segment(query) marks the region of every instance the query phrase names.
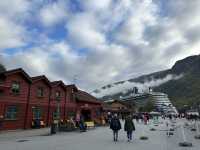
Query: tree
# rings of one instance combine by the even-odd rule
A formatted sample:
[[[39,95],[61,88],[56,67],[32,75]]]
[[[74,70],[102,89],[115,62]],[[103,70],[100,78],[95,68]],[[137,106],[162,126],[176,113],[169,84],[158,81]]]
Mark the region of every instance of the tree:
[[[153,100],[152,97],[150,97],[144,106],[141,108],[139,109],[142,110],[144,112],[150,112],[154,110],[155,109],[155,105]]]
[[[2,72],[6,71],[5,67],[3,66],[5,65],[0,64],[0,72]]]

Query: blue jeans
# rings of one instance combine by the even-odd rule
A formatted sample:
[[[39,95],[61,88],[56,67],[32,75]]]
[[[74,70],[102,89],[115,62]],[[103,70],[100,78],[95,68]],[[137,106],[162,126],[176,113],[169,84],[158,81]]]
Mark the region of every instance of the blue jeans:
[[[128,140],[132,140],[132,131],[127,131],[127,136]]]

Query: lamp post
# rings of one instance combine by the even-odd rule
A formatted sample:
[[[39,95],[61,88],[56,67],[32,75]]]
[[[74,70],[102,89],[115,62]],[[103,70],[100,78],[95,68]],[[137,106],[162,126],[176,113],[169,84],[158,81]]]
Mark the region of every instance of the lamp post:
[[[57,111],[56,109],[57,113],[57,117],[56,115],[57,123],[57,130],[59,128],[59,124],[60,116],[60,97],[56,97],[57,105]]]

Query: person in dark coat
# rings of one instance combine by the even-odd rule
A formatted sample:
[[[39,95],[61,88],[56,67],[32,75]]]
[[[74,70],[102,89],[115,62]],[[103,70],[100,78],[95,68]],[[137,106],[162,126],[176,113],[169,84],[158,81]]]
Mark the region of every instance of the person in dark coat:
[[[0,115],[0,132],[3,128],[3,119],[4,119],[3,115]]]
[[[85,132],[87,128],[86,124],[85,123],[84,117],[82,116],[80,117],[79,128],[81,132]]]
[[[135,131],[135,126],[133,121],[131,117],[132,116],[128,116],[125,120],[124,129],[127,133],[127,135],[128,141],[132,140],[132,132]]]
[[[111,118],[110,129],[114,130],[113,131],[113,140],[116,141],[118,140],[118,132],[121,128],[121,124],[119,119],[116,113],[112,119]]]

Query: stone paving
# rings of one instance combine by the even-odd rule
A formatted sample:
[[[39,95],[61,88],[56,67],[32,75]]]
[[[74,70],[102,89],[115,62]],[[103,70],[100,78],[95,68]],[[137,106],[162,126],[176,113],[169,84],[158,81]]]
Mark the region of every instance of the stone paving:
[[[5,131],[1,131],[0,134],[0,142],[4,141],[13,140],[19,139],[22,138],[31,137],[36,136],[45,135],[49,134],[50,128],[40,128],[42,129],[38,129],[24,130],[19,130]]]
[[[12,138],[6,137],[2,137],[3,133],[0,137],[0,150],[190,150],[188,149],[195,150],[200,150],[200,140],[193,139],[196,132],[190,130],[191,125],[184,129],[186,136],[186,140],[193,143],[193,147],[179,147],[178,143],[183,141],[182,132],[180,126],[186,121],[181,120],[177,121],[176,125],[177,129],[175,129],[174,134],[170,137],[166,136],[166,131],[167,127],[166,126],[165,121],[161,120],[159,126],[155,126],[152,122],[148,125],[144,125],[141,123],[136,123],[136,130],[134,133],[134,138],[132,142],[127,142],[126,135],[124,131],[120,129],[119,136],[119,142],[113,142],[112,137],[112,133],[109,127],[98,127],[82,133],[78,132],[71,132],[61,133],[51,136],[20,136],[20,132],[18,137],[16,136]],[[150,139],[144,141],[139,139],[142,135],[146,136]],[[150,131],[151,128],[155,128],[157,131]]]

